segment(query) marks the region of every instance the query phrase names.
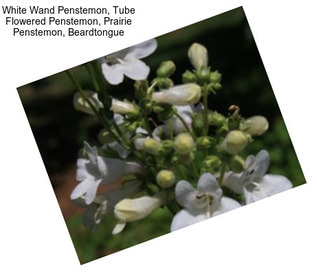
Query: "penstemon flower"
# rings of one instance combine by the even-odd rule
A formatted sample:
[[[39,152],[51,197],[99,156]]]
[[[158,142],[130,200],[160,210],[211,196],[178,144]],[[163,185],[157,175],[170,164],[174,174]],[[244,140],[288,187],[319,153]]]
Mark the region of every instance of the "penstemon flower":
[[[197,103],[200,99],[201,95],[201,89],[199,85],[192,83],[187,83],[189,84],[185,84],[172,87],[166,90],[163,90],[159,92],[154,92],[151,99],[157,103],[163,103],[181,106],[193,104]]]
[[[209,173],[203,173],[200,178],[197,185],[197,190],[193,188],[189,182],[182,180],[177,183],[175,190],[176,198],[179,204],[184,208],[174,216],[171,226],[171,231],[176,230],[206,219],[234,209],[241,206],[238,202],[230,198],[222,196],[222,190],[214,176]]]
[[[149,196],[143,196],[138,198],[132,199],[124,199],[119,202],[115,205],[114,212],[116,218],[117,218],[118,222],[113,230],[112,234],[117,234],[121,232],[124,228],[127,222],[132,222],[143,218],[147,216],[156,209],[162,204],[162,200],[157,196],[153,197]]]
[[[80,182],[74,189],[71,194],[71,199],[73,200],[83,196],[86,204],[92,203],[96,195],[98,187],[102,183],[109,183],[114,182],[120,180],[123,176],[131,174],[138,174],[142,173],[144,169],[140,164],[133,162],[126,162],[118,159],[106,158],[99,156],[96,147],[92,147],[86,142],[84,142],[84,147],[89,159],[79,158],[77,162],[77,174],[76,179]]]
[[[283,191],[291,188],[292,186],[291,182],[285,177],[280,175],[267,174],[265,175],[268,169],[270,161],[269,155],[266,150],[262,150],[255,156],[251,155],[247,157],[245,170],[242,173],[238,174],[231,172],[227,172],[223,181],[223,185],[229,188],[236,193],[244,195],[246,204],[248,204]]]
[[[157,43],[155,39],[152,39],[139,44],[135,46],[130,47],[115,53],[108,55],[104,58],[100,59],[101,64],[102,72],[105,78],[110,84],[115,85],[119,84],[123,81],[124,75],[134,80],[142,80],[146,79],[149,73],[150,69],[145,63],[139,60],[148,56],[155,51],[157,47]]]

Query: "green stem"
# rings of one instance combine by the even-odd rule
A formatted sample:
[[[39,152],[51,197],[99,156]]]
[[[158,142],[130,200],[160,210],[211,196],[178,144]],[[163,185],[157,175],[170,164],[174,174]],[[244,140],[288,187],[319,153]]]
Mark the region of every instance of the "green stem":
[[[193,138],[196,139],[196,136],[193,130],[190,129],[185,121],[180,114],[179,114],[175,111],[174,110],[174,115],[180,120],[184,127],[186,131],[190,133]]]
[[[90,64],[92,63],[88,63],[86,64],[85,65],[85,66],[91,78],[95,91],[98,92],[100,91],[100,87],[96,77],[95,72],[92,65]]]
[[[227,164],[223,163],[220,170],[220,175],[218,183],[221,185],[222,185],[223,180],[226,167],[226,165]]]
[[[204,107],[203,114],[203,122],[204,126],[203,128],[204,136],[207,136],[208,134],[208,127],[209,129],[208,120],[208,95],[206,91],[205,92],[203,98],[203,103]]]

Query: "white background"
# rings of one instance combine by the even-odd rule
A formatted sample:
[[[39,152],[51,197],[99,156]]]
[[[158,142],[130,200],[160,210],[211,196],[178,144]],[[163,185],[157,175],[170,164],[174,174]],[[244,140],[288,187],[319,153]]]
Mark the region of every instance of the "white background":
[[[220,1],[176,1],[172,0],[152,1],[106,1],[100,0],[82,1],[70,0],[65,2],[51,1],[46,5],[86,6],[107,6],[126,3],[136,9],[135,23],[126,37],[117,39],[87,38],[56,39],[52,38],[13,38],[8,28],[4,27],[2,14],[0,27],[1,79],[0,117],[1,129],[1,177],[0,270],[7,270],[177,270],[322,270],[323,235],[322,208],[323,189],[322,170],[322,145],[323,141],[322,118],[322,49],[322,10],[318,1],[311,0],[303,1],[261,1],[257,0],[235,1],[224,0]],[[78,260],[60,211],[16,90],[20,86],[119,49],[215,15],[242,5],[245,11],[263,61],[308,183],[300,187],[176,232],[81,266]],[[10,1],[2,1],[1,5],[17,4],[36,5],[37,1]],[[38,1],[44,5],[45,1]]]

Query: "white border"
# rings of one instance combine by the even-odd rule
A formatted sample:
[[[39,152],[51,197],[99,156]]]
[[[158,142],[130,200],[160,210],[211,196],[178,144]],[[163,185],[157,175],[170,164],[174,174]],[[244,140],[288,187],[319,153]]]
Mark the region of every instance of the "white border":
[[[322,155],[321,85],[322,69],[322,19],[319,1],[259,1],[254,0],[242,1],[203,1],[129,1],[112,1],[119,6],[123,2],[137,9],[136,21],[130,34],[124,39],[109,40],[103,43],[94,38],[81,40],[27,39],[17,39],[10,37],[2,22],[0,26],[1,92],[0,120],[1,126],[1,211],[0,265],[2,270],[145,270],[322,270],[323,265],[321,258],[323,240],[322,199],[323,183],[321,179]],[[59,208],[17,93],[16,87],[76,65],[126,46],[154,37],[231,9],[243,5],[255,39],[304,172],[308,184],[193,226],[80,266]],[[84,1],[69,0],[67,5],[74,6],[84,5]],[[106,5],[108,1],[94,0],[89,5]],[[27,1],[7,1],[1,4],[21,4]],[[27,4],[37,4],[35,0]],[[54,4],[64,4],[58,0]],[[46,1],[38,1],[42,5]]]

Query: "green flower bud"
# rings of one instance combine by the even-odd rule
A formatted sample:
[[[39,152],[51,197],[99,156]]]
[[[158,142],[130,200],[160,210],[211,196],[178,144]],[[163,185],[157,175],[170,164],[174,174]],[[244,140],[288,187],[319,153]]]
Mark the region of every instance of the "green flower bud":
[[[198,147],[202,148],[203,149],[208,149],[211,145],[211,141],[208,137],[204,136],[203,137],[199,137],[196,142]]]
[[[229,163],[231,170],[237,173],[239,173],[243,171],[245,167],[245,161],[241,156],[237,155],[236,155],[231,158]]]
[[[204,167],[209,170],[218,168],[221,164],[221,160],[217,156],[213,155],[211,156],[207,156],[204,161]]]
[[[202,68],[197,72],[197,76],[200,81],[204,82],[208,82],[210,79],[210,70],[207,68]]]
[[[176,68],[176,67],[173,61],[165,61],[161,63],[161,64],[157,70],[157,76],[160,77],[167,77],[171,76],[174,72]]]
[[[191,63],[196,70],[198,70],[204,67],[207,67],[208,63],[208,53],[206,48],[202,45],[198,43],[193,43],[189,49],[188,52],[188,56],[190,60]]]
[[[165,103],[173,105],[186,105],[193,104],[197,103],[200,99],[201,95],[201,89],[199,85],[193,83],[189,83],[187,84],[179,85],[168,89],[163,91],[155,92],[152,95],[152,100],[156,102],[157,103]]]
[[[189,154],[193,151],[194,147],[194,141],[191,135],[187,133],[181,133],[175,138],[174,147],[177,153],[182,154],[180,155],[185,155]]]
[[[158,185],[162,188],[169,188],[173,186],[175,184],[176,180],[175,176],[173,172],[169,170],[162,170],[160,171],[159,171],[156,177],[156,181]]]
[[[217,112],[213,112],[209,111],[208,116],[208,121],[209,125],[216,126],[221,126],[225,123],[226,119],[223,115]]]
[[[196,82],[197,79],[195,74],[194,73],[187,70],[182,76],[182,79],[184,83],[192,83]]]
[[[268,130],[269,124],[266,118],[262,116],[254,116],[245,120],[244,125],[245,123],[246,129],[246,130],[250,135],[255,136],[259,136],[263,134]]]
[[[203,117],[202,114],[198,113],[194,113],[192,117],[192,126],[193,130],[197,133],[202,133],[204,125]]]
[[[161,149],[162,148],[162,144],[158,141],[154,139],[150,138],[146,138],[143,144],[143,149],[144,151],[153,155],[157,155]]]
[[[134,88],[135,86],[135,95],[137,99],[141,99],[145,98],[147,93],[147,89],[149,88],[148,81],[146,80],[141,80],[139,81],[135,81]]]
[[[127,114],[135,117],[139,115],[139,110],[137,106],[129,102],[120,101],[116,99],[112,99],[112,102],[111,109],[114,113],[123,114]]]
[[[213,83],[219,83],[221,81],[222,75],[222,74],[217,71],[213,72],[211,72],[210,77],[210,81]]]
[[[158,87],[161,89],[167,89],[173,86],[173,81],[171,79],[167,78],[158,78],[157,81],[158,79],[157,83],[158,81]]]
[[[246,135],[242,132],[238,130],[234,130],[229,132],[224,140],[225,141],[226,151],[230,154],[234,155],[239,153],[246,147],[248,143],[248,139]]]

